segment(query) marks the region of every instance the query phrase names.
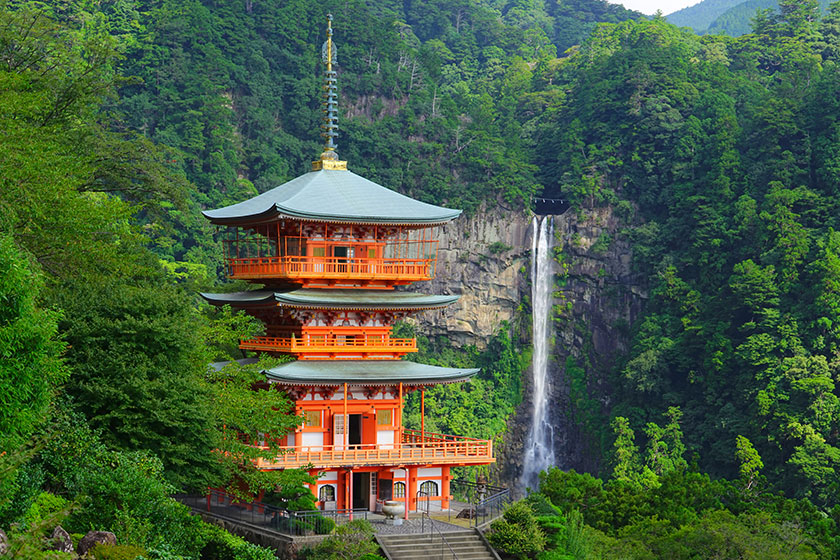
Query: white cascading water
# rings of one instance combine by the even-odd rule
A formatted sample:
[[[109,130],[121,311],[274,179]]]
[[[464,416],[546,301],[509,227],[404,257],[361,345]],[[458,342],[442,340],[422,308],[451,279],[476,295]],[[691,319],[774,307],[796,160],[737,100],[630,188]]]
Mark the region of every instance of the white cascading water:
[[[554,282],[552,246],[554,233],[553,229],[553,217],[547,216],[540,221],[536,216],[533,220],[532,260],[531,278],[532,282],[533,357],[532,362],[532,421],[525,447],[521,480],[523,487],[529,487],[536,490],[538,485],[538,476],[541,471],[555,465],[554,431],[549,414],[549,397],[551,389],[548,377],[548,357],[550,341],[550,317],[553,301]]]

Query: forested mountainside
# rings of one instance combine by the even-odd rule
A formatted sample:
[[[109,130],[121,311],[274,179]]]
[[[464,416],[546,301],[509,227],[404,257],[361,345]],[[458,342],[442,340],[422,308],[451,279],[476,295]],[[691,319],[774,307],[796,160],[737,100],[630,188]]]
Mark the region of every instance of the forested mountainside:
[[[773,13],[779,13],[780,3],[776,0],[705,0],[694,5],[667,15],[666,18],[669,22],[681,27],[686,26],[690,27],[698,33],[723,34],[735,37],[749,33],[752,29],[754,19],[760,11],[769,10]],[[823,12],[827,11],[831,0],[818,0]]]
[[[668,14],[665,17],[667,21],[679,27],[691,27],[695,32],[700,33],[704,32],[719,16],[731,8],[743,3],[745,0],[704,0],[690,6]]]
[[[821,17],[816,0],[782,0],[779,14],[763,13],[744,37],[704,36],[597,1],[271,2],[127,1],[2,2],[0,13],[0,392],[0,527],[11,530],[12,555],[38,559],[41,532],[61,521],[72,532],[107,527],[152,558],[269,558],[268,553],[198,521],[166,497],[177,490],[229,484],[244,477],[253,489],[284,489],[266,497],[293,510],[312,507],[302,476],[248,470],[256,450],[220,434],[229,429],[260,440],[265,433],[283,433],[294,420],[274,412],[287,404],[248,389],[260,377],[256,369],[207,373],[207,362],[238,357],[236,342],[259,327],[240,316],[201,308],[195,292],[219,283],[219,250],[197,210],[242,200],[304,172],[319,149],[319,53],[326,10],[334,12],[341,92],[340,155],[356,173],[426,201],[482,212],[525,212],[534,194],[565,199],[582,222],[607,210],[619,226],[587,249],[593,256],[618,243],[628,245],[646,300],[637,321],[610,326],[629,340],[629,351],[609,365],[587,362],[587,324],[573,324],[585,348],[563,366],[577,392],[571,417],[583,425],[600,457],[602,479],[555,470],[543,475],[539,493],[495,530],[494,543],[511,558],[577,557],[690,558],[700,544],[730,556],[830,558],[840,555],[840,464],[838,370],[840,142],[840,2]],[[484,368],[479,377],[461,389],[446,385],[429,392],[435,430],[501,438],[521,395],[528,360],[528,298],[483,348],[457,347],[441,337],[424,342],[419,358],[428,363]],[[555,325],[564,324],[570,307],[556,306]],[[417,422],[419,403],[409,402],[408,422]],[[486,247],[491,257],[511,249],[498,244]]]
[[[320,74],[317,65],[325,10],[334,11],[344,118],[339,143],[341,157],[349,160],[357,173],[413,196],[469,210],[498,193],[521,204],[539,190],[526,145],[527,125],[557,91],[551,87],[558,54],[582,40],[598,21],[618,21],[639,15],[599,0],[548,2],[341,2],[318,4],[306,1],[209,4],[190,0],[135,5],[133,10],[120,14],[122,25],[139,30],[126,39],[120,73],[140,78],[138,84],[122,87],[115,109],[124,115],[124,125],[183,153],[179,166],[197,189],[193,199],[201,205],[219,206],[277,185],[304,171],[318,148]],[[164,239],[178,261],[201,235],[191,227],[176,240]],[[201,242],[189,259],[201,261]]]
[[[763,10],[778,11],[778,2],[775,0],[749,0],[731,8],[723,13],[708,26],[706,33],[725,34],[736,37],[750,32],[752,28],[752,22],[759,12]]]
[[[732,474],[737,467],[733,454],[723,451],[740,434],[752,440],[766,461],[768,477],[797,494],[828,504],[839,480],[824,479],[815,457],[831,462],[838,444],[824,414],[836,399],[832,370],[837,348],[833,283],[838,207],[837,189],[838,119],[838,3],[821,23],[816,3],[789,2],[778,18],[768,18],[756,34],[736,39],[694,35],[657,21],[601,28],[562,69],[571,78],[561,109],[545,115],[536,138],[543,163],[538,174],[547,195],[569,197],[581,204],[612,204],[625,210],[628,226],[622,234],[634,243],[633,259],[651,281],[646,316],[634,326],[634,346],[616,375],[618,401],[611,411],[639,420],[673,404],[683,408],[688,445],[699,453],[701,466],[715,474]]]

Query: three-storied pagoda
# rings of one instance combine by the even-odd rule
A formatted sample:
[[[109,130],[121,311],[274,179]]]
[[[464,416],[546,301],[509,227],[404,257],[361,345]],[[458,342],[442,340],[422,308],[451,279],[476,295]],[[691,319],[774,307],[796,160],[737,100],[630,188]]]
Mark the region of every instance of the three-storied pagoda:
[[[493,463],[492,442],[403,428],[403,402],[406,394],[436,384],[461,382],[479,370],[435,367],[401,360],[406,354],[417,351],[416,340],[391,337],[393,322],[418,311],[444,308],[458,298],[396,291],[394,287],[434,278],[437,253],[436,228],[458,217],[460,211],[419,202],[354,174],[336,155],[337,110],[335,56],[330,23],[322,54],[326,66],[324,150],[310,172],[245,202],[204,213],[213,224],[226,227],[224,243],[228,277],[264,284],[264,289],[230,294],[202,294],[210,303],[243,309],[265,323],[265,335],[240,342],[242,350],[293,355],[298,359],[265,372],[269,382],[286,391],[305,422],[280,442],[285,449],[275,460],[259,462],[259,469],[299,468],[311,464],[318,481],[310,487],[323,509],[375,509],[377,503],[389,499],[407,501],[407,510],[416,510],[419,494],[449,508],[450,467]]]

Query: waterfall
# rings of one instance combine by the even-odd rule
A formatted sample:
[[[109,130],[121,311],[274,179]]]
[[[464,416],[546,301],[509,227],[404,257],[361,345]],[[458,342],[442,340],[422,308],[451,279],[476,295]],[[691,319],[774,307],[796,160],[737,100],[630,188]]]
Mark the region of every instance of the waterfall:
[[[555,465],[554,432],[549,413],[549,398],[551,391],[548,368],[548,358],[551,333],[550,327],[554,285],[552,245],[554,233],[553,217],[547,216],[540,221],[536,216],[533,220],[532,259],[531,275],[532,287],[531,295],[533,328],[532,389],[532,420],[525,446],[521,479],[522,486],[537,489],[539,472]]]

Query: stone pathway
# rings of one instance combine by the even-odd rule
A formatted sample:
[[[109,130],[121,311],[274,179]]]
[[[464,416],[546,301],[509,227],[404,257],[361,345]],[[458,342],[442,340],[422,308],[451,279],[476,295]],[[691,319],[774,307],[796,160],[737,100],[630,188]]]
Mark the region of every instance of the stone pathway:
[[[441,532],[462,531],[464,527],[433,519],[432,520],[426,519],[424,524],[420,519],[415,519],[403,520],[402,525],[395,525],[385,524],[384,519],[373,519],[369,518],[368,520],[378,534],[386,535],[430,533],[429,523],[433,523],[436,528]]]

